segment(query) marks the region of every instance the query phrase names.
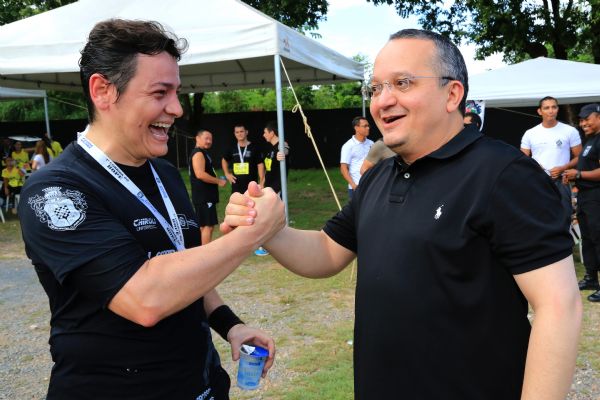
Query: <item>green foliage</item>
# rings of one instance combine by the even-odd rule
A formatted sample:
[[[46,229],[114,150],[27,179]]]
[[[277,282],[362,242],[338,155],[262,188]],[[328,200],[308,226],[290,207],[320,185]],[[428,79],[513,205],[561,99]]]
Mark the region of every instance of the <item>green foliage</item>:
[[[241,0],[246,3],[290,27],[303,31],[314,30],[318,28],[318,23],[326,18],[328,3],[326,0]]]
[[[35,15],[39,13],[72,3],[77,0],[0,0],[0,25],[2,25]]]
[[[83,97],[80,93],[67,92],[47,91],[49,119],[83,119],[87,118],[87,111]],[[0,120],[5,121],[39,121],[45,119],[43,99],[27,99],[23,100],[6,101],[0,102]]]
[[[366,0],[375,4],[394,4],[399,15],[406,17],[412,14],[420,14],[420,22],[425,29],[434,30],[459,42],[465,41],[477,44],[476,58],[482,59],[498,52],[504,52],[506,62],[515,62],[530,58],[550,55],[559,59],[578,59],[583,54],[592,55],[583,58],[592,58],[594,63],[600,63],[600,4],[599,0],[563,1],[556,0],[551,2],[507,0],[472,0],[449,2],[441,0]]]

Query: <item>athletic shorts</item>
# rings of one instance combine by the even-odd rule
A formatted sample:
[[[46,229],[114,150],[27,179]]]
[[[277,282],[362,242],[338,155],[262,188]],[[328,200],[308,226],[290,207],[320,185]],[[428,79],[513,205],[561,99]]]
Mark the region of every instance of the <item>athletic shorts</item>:
[[[200,227],[211,226],[217,225],[218,223],[216,207],[217,203],[199,203],[194,205],[196,212],[197,219]]]

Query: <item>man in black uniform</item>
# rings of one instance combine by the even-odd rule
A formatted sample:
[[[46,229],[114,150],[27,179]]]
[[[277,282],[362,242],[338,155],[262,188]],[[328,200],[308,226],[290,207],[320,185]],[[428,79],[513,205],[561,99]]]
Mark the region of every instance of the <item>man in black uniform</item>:
[[[232,193],[241,193],[245,192],[248,185],[251,181],[258,181],[264,179],[264,166],[258,146],[255,145],[248,140],[248,132],[243,124],[238,124],[234,126],[234,133],[236,140],[236,144],[226,151],[221,162],[223,170],[227,179],[232,184]]]
[[[586,136],[586,142],[577,162],[577,168],[564,171],[563,176],[565,180],[574,182],[578,189],[577,202],[578,209],[577,216],[581,233],[583,258],[586,271],[584,278],[579,282],[579,289],[584,290],[596,290],[586,298],[592,302],[600,302],[600,285],[598,279],[598,273],[600,269],[600,104],[587,104],[579,112],[580,124]]]
[[[204,129],[200,129],[195,136],[196,146],[191,153],[189,163],[189,172],[192,195],[192,199],[196,212],[201,234],[201,243],[204,245],[211,242],[214,226],[218,224],[216,206],[219,201],[219,193],[218,188],[224,186],[228,182],[224,179],[217,178],[208,150],[212,147],[212,133]]]
[[[230,342],[234,359],[238,358],[240,344],[249,342],[268,347],[271,357],[274,353],[273,340],[262,331],[244,325],[219,297],[215,287],[234,270],[249,252],[285,224],[281,216],[257,228],[254,233],[238,231],[199,248],[198,225],[185,187],[176,168],[159,157],[167,153],[168,129],[183,112],[177,97],[180,82],[177,62],[187,43],[167,32],[156,22],[113,19],[98,23],[91,32],[80,60],[80,73],[90,119],[89,130],[66,148],[61,156],[29,179],[22,192],[19,214],[26,251],[49,298],[51,313],[50,349],[54,363],[46,399],[228,399],[229,378],[220,365],[219,357],[213,345],[209,326]],[[279,208],[277,196],[271,192],[272,207]]]
[[[264,157],[265,173],[264,178],[259,182],[262,187],[271,187],[278,195],[281,191],[281,176],[280,161],[284,160],[289,154],[289,145],[284,142],[284,152],[279,152],[279,140],[276,123],[273,121],[269,121],[266,125],[263,132],[263,136],[267,143]]]
[[[349,203],[318,232],[286,227],[263,245],[283,266],[303,276],[317,278],[337,274],[358,256],[354,347],[355,399],[439,399],[468,400],[564,399],[570,388],[574,372],[582,308],[574,270],[569,222],[560,206],[560,193],[538,165],[513,147],[484,136],[473,126],[465,127],[463,121],[468,85],[467,69],[459,49],[447,39],[433,32],[408,29],[392,35],[375,60],[371,85],[370,113],[383,135],[384,143],[399,155],[379,162],[362,177],[358,189]],[[232,195],[224,223],[235,231],[247,228],[248,196]],[[252,183],[248,192],[257,204],[261,201],[259,186]],[[534,311],[533,329],[528,319],[528,300]],[[255,222],[270,216],[259,210]]]

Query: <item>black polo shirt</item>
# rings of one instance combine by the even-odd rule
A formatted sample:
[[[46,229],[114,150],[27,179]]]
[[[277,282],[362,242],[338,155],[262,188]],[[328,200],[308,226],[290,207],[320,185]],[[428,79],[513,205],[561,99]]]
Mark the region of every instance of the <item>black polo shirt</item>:
[[[581,171],[591,171],[600,168],[600,135],[597,133],[587,139],[579,156],[577,165],[577,169]],[[576,181],[576,185],[579,190],[583,191],[600,187],[600,181],[594,181],[581,179]]]
[[[530,330],[527,303],[512,275],[533,270],[563,259],[571,253],[572,243],[557,189],[536,163],[511,146],[481,135],[475,128],[468,127],[441,148],[407,166],[396,157],[381,161],[361,178],[361,182],[350,203],[326,224],[324,231],[339,244],[357,253],[358,259],[355,334],[355,393],[357,399],[516,399],[520,397]]]

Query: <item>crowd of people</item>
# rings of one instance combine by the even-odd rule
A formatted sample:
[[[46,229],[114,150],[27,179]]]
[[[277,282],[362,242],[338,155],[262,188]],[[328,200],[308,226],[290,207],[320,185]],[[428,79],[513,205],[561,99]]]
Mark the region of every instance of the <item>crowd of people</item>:
[[[477,121],[464,121],[469,76],[460,50],[448,39],[431,31],[407,29],[394,33],[377,55],[369,88],[371,117],[384,136],[377,156],[368,157],[375,145],[368,139],[370,124],[364,116],[353,119],[354,136],[341,149],[341,172],[348,184],[349,202],[317,232],[287,227],[281,195],[279,162],[289,155],[289,145],[280,143],[274,123],[264,125],[265,152],[249,140],[245,125],[234,125],[235,144],[221,157],[222,177],[217,176],[211,154],[212,132],[199,129],[190,159],[191,201],[178,171],[161,157],[167,153],[168,130],[183,112],[177,96],[181,84],[178,63],[188,44],[155,22],[113,19],[98,23],[90,33],[79,61],[81,81],[89,116],[89,128],[53,162],[36,152],[34,163],[44,166],[27,179],[18,209],[26,252],[50,301],[50,349],[54,363],[46,399],[229,399],[230,379],[213,344],[211,328],[230,344],[232,359],[239,359],[241,344],[259,345],[270,352],[262,374],[274,364],[275,344],[270,334],[245,324],[217,293],[217,286],[256,249],[269,253],[287,269],[306,278],[325,278],[338,273],[358,259],[354,336],[354,391],[356,399],[564,399],[572,383],[582,316],[580,289],[596,288],[600,245],[600,147],[595,141],[600,128],[600,105],[587,105],[580,110],[581,127],[589,138],[583,148],[571,131],[556,122],[557,100],[547,97],[540,102],[541,126],[523,136],[522,151],[481,134]],[[572,255],[571,214],[563,193],[570,181],[578,187],[578,217],[584,238],[586,277],[578,286]],[[232,191],[220,229],[225,235],[213,240],[218,189],[230,183]],[[569,158],[537,158],[544,146],[559,147]],[[533,323],[528,320],[529,305],[534,311]],[[546,140],[556,130],[563,136]],[[12,169],[19,163],[10,157]]]
[[[61,154],[63,150],[61,144],[57,141],[50,139],[46,132],[42,138],[36,142],[34,147],[24,148],[23,143],[18,140],[14,141],[8,137],[2,138],[2,188],[0,196],[0,207],[4,206],[11,209],[13,214],[16,214],[16,196],[20,195],[21,190],[27,178],[34,172],[39,170]]]

